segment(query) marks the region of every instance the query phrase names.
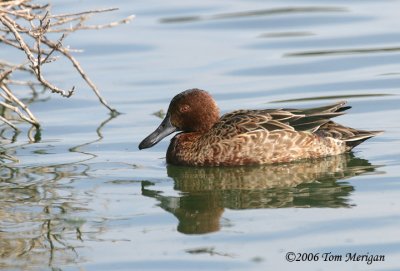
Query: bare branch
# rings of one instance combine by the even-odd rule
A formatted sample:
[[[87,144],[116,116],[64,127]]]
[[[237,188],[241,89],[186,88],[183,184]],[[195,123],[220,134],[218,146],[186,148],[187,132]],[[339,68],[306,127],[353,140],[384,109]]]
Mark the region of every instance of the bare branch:
[[[31,69],[26,68],[25,65],[27,64],[23,63],[25,64],[16,64],[10,63],[6,61],[0,61],[0,67],[13,68],[15,68],[12,70],[19,70],[31,72]]]
[[[117,113],[117,110],[111,108],[105,100],[101,95],[97,87],[87,74],[84,71],[79,63],[65,48],[61,47],[57,49],[56,50],[60,52],[66,57],[70,60],[75,68],[86,82],[91,88],[92,90],[98,98],[101,103],[106,107],[113,113]],[[42,41],[47,45],[52,48],[56,48],[57,46],[58,45],[54,43],[49,40],[45,39]]]
[[[113,22],[106,24],[96,25],[92,25],[84,26],[80,24],[80,23],[74,26],[68,28],[64,28],[52,29],[48,31],[50,32],[73,32],[77,30],[97,30],[101,29],[114,27],[122,24],[126,24],[132,21],[135,17],[136,16],[132,15],[122,20]]]
[[[26,44],[22,37],[14,25],[13,21],[6,16],[4,15],[2,16],[0,16],[0,21],[11,31],[21,47],[21,48],[25,53],[30,62],[35,66],[37,65],[35,58],[31,52],[29,48]]]
[[[13,69],[8,69],[10,70],[7,70],[1,73],[0,76],[0,83],[10,74],[12,73]]]
[[[39,86],[41,85],[40,82],[23,81],[19,80],[15,80],[7,79],[8,80],[4,80],[4,84],[5,83],[9,85],[14,85],[27,86],[31,87],[35,86]]]
[[[35,18],[35,15],[31,14],[29,10],[29,9],[12,10],[6,9],[0,7],[0,14],[6,14],[13,15],[13,16],[25,18],[30,20]],[[0,3],[1,5],[1,1]]]
[[[10,5],[14,6],[22,4],[25,1],[23,0],[17,0],[13,1],[10,1],[0,2],[0,6],[10,6]]]
[[[2,42],[6,44],[21,50],[23,50],[21,46],[18,43],[5,38],[4,36],[0,36],[0,42]],[[36,49],[37,48],[29,48],[32,53],[38,53]],[[41,53],[46,55],[49,53],[45,50],[44,49]]]
[[[74,17],[86,15],[90,14],[101,13],[115,11],[119,9],[117,8],[107,8],[105,9],[92,10],[76,13],[70,13],[54,15],[50,16],[50,18],[57,18]]]
[[[63,34],[62,35],[58,41],[55,47],[52,48],[52,49],[43,61],[43,63],[48,63],[50,55],[51,56],[57,49],[58,51],[61,46],[62,46],[62,42],[66,36],[67,35]]]
[[[12,72],[18,69],[23,69],[24,65],[24,64],[17,65],[11,66],[7,63],[8,64],[4,64],[9,67],[11,67],[7,70],[6,70],[0,74],[0,84],[1,84],[3,80],[7,78]],[[0,64],[2,64],[1,62]]]
[[[7,6],[12,5],[10,6],[14,6],[22,4],[27,1],[25,0],[10,0],[8,1],[4,1],[4,3],[2,4],[0,4],[0,6],[2,5]]]
[[[24,110],[27,114],[31,120],[33,125],[38,126],[40,125],[38,121],[27,106],[15,96],[12,92],[6,85],[2,84],[0,87],[8,96],[9,97],[8,99],[14,102]]]
[[[39,124],[30,118],[28,117],[27,117],[20,111],[18,107],[13,106],[4,102],[0,101],[0,105],[1,105],[11,110],[17,114],[21,119],[26,121],[30,123],[35,126],[36,126]]]
[[[19,49],[21,49],[20,45],[17,43],[11,41],[7,39],[3,36],[0,36],[0,42],[2,42],[8,45],[10,45]]]
[[[1,116],[0,117],[0,121],[4,122],[5,123],[15,130],[15,131],[19,131],[19,129],[9,121],[5,118]]]
[[[39,57],[36,59],[30,49],[27,45],[22,37],[14,25],[17,24],[6,16],[0,16],[0,20],[13,34],[22,49],[31,63],[31,67],[37,78],[43,85],[50,89],[53,93],[57,93],[64,97],[69,97],[73,94],[75,87],[68,91],[63,90],[57,87],[46,80],[42,75],[40,65],[40,60],[41,54],[40,47],[37,48]],[[41,35],[39,35],[37,39],[40,43]]]
[[[86,25],[86,21],[93,15],[118,10],[114,8],[99,9],[73,13],[69,13],[54,15],[50,13],[50,8],[49,4],[33,4],[33,0],[14,0],[4,1],[0,0],[0,42],[11,48],[23,51],[28,61],[22,64],[15,64],[6,62],[0,60],[0,96],[4,101],[0,101],[0,105],[19,117],[22,120],[32,124],[36,127],[39,127],[39,123],[26,104],[17,98],[9,87],[11,85],[24,85],[29,87],[33,91],[35,98],[37,94],[32,81],[20,81],[10,79],[12,74],[17,71],[25,72],[29,70],[39,83],[47,89],[64,97],[70,97],[74,92],[75,88],[73,87],[69,90],[64,90],[58,87],[46,79],[42,69],[46,65],[55,61],[60,57],[68,59],[76,71],[83,79],[92,90],[102,104],[113,114],[119,113],[114,108],[110,107],[106,101],[102,96],[98,88],[82,67],[79,62],[71,53],[80,51],[63,45],[64,40],[67,34],[80,30],[91,30],[108,28],[128,23],[134,19],[133,15],[121,20],[105,24],[91,25]],[[49,33],[62,33],[61,37],[56,41],[49,38]],[[8,117],[2,116],[0,120],[7,124],[14,129],[17,127],[9,121]]]

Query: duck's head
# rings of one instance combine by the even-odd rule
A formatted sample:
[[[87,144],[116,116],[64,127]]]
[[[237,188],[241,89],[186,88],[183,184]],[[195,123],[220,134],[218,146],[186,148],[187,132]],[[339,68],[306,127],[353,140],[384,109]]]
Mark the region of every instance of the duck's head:
[[[184,91],[177,95],[171,100],[166,116],[157,129],[143,140],[139,145],[139,149],[143,149],[151,147],[155,145],[165,137],[176,131],[189,132],[198,132],[203,133],[209,130],[219,119],[219,110],[217,104],[208,92],[198,89],[190,89],[185,91]]]

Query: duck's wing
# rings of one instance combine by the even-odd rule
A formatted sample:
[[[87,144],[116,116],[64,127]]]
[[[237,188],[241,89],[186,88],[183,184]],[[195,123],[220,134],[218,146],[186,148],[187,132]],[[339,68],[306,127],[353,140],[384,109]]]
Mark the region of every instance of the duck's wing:
[[[327,113],[342,112],[351,108],[351,106],[346,106],[347,102],[345,101],[339,101],[339,102],[325,106],[312,108],[302,109],[283,109],[283,110],[301,114],[309,115],[314,114]]]
[[[223,137],[227,139],[233,136],[258,130],[273,131],[277,130],[296,131],[308,131],[312,133],[316,131],[324,124],[329,122],[331,118],[344,114],[343,111],[349,109],[350,107],[345,106],[345,102],[340,102],[332,105],[322,107],[305,109],[276,109],[254,110],[239,110],[223,115],[219,121],[212,128],[209,133],[214,136]]]
[[[303,116],[298,119],[290,122],[290,125],[297,131],[306,131],[315,132],[323,125],[331,121],[330,119],[344,114],[344,110],[345,111],[351,108],[351,106],[346,106],[346,101],[342,101],[326,106],[314,108],[302,109],[282,109],[282,110],[293,113],[293,114]]]

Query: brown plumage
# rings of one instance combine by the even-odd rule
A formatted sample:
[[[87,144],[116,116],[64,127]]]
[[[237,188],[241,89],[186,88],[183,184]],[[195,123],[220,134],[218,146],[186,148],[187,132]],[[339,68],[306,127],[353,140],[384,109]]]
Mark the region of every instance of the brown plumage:
[[[178,134],[172,139],[167,152],[167,162],[178,165],[201,166],[228,166],[258,164],[269,164],[287,162],[302,159],[316,158],[343,153],[348,151],[369,138],[381,133],[381,131],[364,131],[346,127],[331,121],[331,118],[342,115],[350,106],[345,106],[346,102],[339,102],[328,106],[306,109],[276,109],[254,110],[238,110],[224,115],[219,119],[219,111],[215,102],[207,92],[197,89],[192,89],[183,92],[174,97],[171,102],[166,116],[159,128],[140,143],[139,148],[141,149],[153,146],[164,137],[177,130],[183,132]]]

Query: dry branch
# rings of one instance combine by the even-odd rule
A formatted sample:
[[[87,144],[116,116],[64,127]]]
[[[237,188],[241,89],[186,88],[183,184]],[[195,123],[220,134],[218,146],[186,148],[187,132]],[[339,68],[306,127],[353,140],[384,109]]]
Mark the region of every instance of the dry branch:
[[[75,88],[73,85],[70,90],[63,89],[55,85],[46,79],[42,67],[45,65],[55,61],[60,57],[68,59],[71,63],[75,70],[92,90],[98,98],[100,102],[113,114],[118,113],[114,108],[110,107],[106,101],[102,96],[99,89],[90,78],[78,61],[72,54],[77,50],[72,50],[63,45],[64,40],[67,35],[71,33],[79,30],[102,29],[128,23],[135,17],[130,16],[122,20],[105,24],[93,25],[85,25],[85,23],[91,16],[99,13],[108,12],[116,10],[115,8],[92,10],[74,13],[58,14],[51,14],[51,9],[49,4],[40,5],[33,3],[35,0],[20,0],[4,1],[0,0],[0,44],[2,43],[9,48],[22,50],[27,60],[24,64],[13,64],[0,60],[0,97],[3,101],[0,100],[0,106],[15,113],[22,120],[32,124],[37,127],[40,125],[38,121],[26,105],[19,99],[13,93],[9,86],[17,83],[20,85],[26,85],[33,89],[34,83],[17,81],[11,79],[14,72],[18,71],[25,72],[29,71],[40,84],[52,92],[68,98],[74,93]],[[10,122],[10,120],[1,115],[0,121],[4,122],[14,129],[17,129],[15,125]],[[54,40],[49,38],[49,33],[61,33],[60,39]]]
[[[28,106],[18,99],[7,86],[3,84],[0,87],[4,92],[6,94],[5,96],[2,92],[1,95],[4,99],[5,100],[14,103],[22,109],[27,115],[27,117],[23,116],[18,107],[14,106],[11,107],[13,111],[17,113],[22,119],[38,127],[39,123],[35,116],[32,113],[28,107]]]

